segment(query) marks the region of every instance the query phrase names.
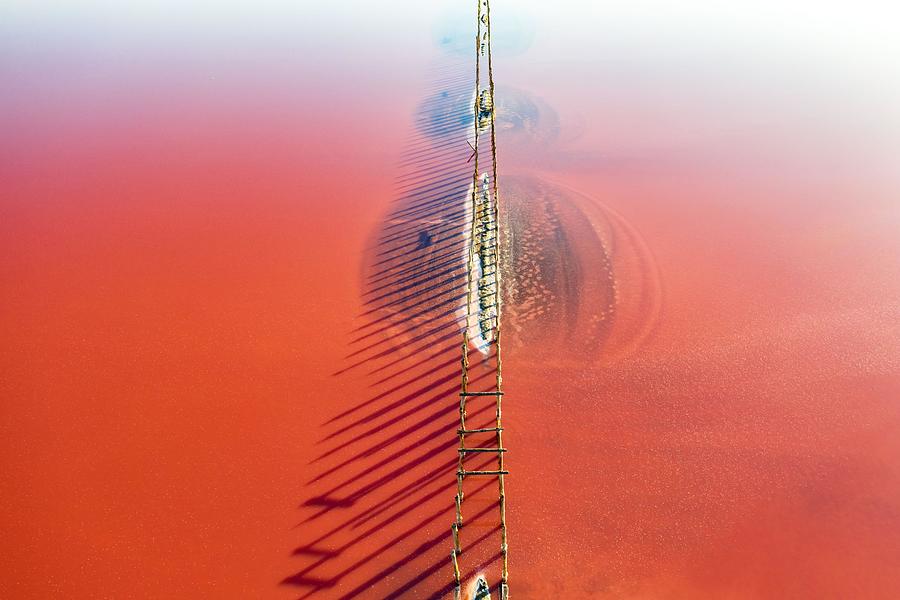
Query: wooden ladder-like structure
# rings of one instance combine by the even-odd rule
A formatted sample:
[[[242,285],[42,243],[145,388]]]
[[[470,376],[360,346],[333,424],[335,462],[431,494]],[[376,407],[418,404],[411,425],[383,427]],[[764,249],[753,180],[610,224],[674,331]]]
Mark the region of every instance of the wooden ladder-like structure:
[[[461,600],[462,586],[459,562],[462,553],[461,536],[463,527],[464,481],[471,477],[496,477],[499,485],[499,511],[501,546],[501,569],[500,600],[508,600],[508,549],[506,515],[505,477],[509,472],[505,469],[504,458],[507,451],[502,442],[502,392],[500,318],[501,297],[500,292],[499,199],[495,127],[494,83],[492,69],[489,0],[477,0],[476,67],[474,111],[474,169],[471,198],[472,206],[468,253],[466,323],[463,332],[461,368],[462,374],[459,408],[457,491],[455,498],[456,518],[451,527],[453,546],[451,557],[455,581],[454,600]],[[486,360],[495,362],[494,390],[475,391],[470,388],[470,354],[473,344],[475,353],[483,353]],[[497,402],[494,427],[468,429],[467,424],[467,402],[491,398]],[[490,128],[491,172],[479,173],[479,139]],[[497,469],[467,470],[466,456],[496,454]],[[466,437],[476,434],[495,434],[495,445],[487,447],[469,447]],[[484,88],[481,83],[482,55],[487,57],[488,86]]]

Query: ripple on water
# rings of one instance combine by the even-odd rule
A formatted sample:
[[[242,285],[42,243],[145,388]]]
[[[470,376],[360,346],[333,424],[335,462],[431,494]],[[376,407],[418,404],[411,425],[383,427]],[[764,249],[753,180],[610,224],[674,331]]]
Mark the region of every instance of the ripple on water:
[[[523,10],[512,7],[503,14],[503,19],[491,19],[492,37],[492,53],[496,56],[513,56],[525,52],[532,44],[536,29],[534,20]],[[433,29],[433,38],[436,45],[448,53],[469,56],[473,53],[473,41],[475,34],[475,24],[474,7],[460,5],[455,7],[438,20]]]
[[[540,356],[547,357],[547,350],[560,359],[590,362],[617,357],[639,344],[652,328],[659,302],[659,282],[652,259],[638,236],[620,216],[587,196],[533,176],[508,176],[503,179],[502,196],[503,309],[504,339],[513,348],[541,348]]]
[[[505,149],[527,150],[538,145],[543,149],[559,137],[560,123],[557,113],[541,99],[524,90],[507,86],[497,86],[495,93],[496,119],[497,132],[502,138]],[[416,125],[420,132],[432,139],[438,140],[452,137],[462,129],[472,129],[473,121],[474,89],[458,86],[437,91],[424,100],[417,112]]]
[[[651,331],[659,309],[660,289],[655,264],[640,237],[618,214],[588,196],[534,176],[516,175],[501,179],[502,274],[504,346],[513,352],[534,351],[544,361],[548,355],[565,362],[591,362],[614,359],[634,350]],[[383,221],[375,239],[391,239],[390,245],[374,246],[364,265],[368,300],[377,299],[378,310],[372,315],[397,345],[421,344],[447,334],[447,325],[460,329],[461,323],[455,320],[463,303],[466,272],[464,245],[467,220],[459,209],[465,210],[467,192],[461,191],[455,201],[444,203],[439,211]]]

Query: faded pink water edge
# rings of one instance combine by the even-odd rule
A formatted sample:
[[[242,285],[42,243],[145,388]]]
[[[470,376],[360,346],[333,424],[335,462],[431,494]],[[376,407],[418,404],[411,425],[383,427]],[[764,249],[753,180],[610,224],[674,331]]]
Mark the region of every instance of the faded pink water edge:
[[[449,2],[413,11],[358,5],[187,8],[180,14],[150,6],[61,8],[12,5],[0,22],[0,347],[0,527],[3,531],[0,598],[448,598],[458,409],[458,210],[471,174],[459,101],[471,99],[466,9]],[[514,598],[896,598],[900,593],[900,217],[898,76],[879,17],[853,10],[782,14],[778,8],[653,10],[594,6],[568,10],[495,0],[499,168],[505,235],[504,371],[511,585]],[[472,491],[465,574],[497,574],[491,486]]]

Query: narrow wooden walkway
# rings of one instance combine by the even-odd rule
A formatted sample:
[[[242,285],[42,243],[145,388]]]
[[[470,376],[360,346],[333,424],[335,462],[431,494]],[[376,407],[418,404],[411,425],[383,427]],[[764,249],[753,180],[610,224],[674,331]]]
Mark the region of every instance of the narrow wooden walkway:
[[[505,476],[509,474],[505,467],[504,458],[507,451],[503,444],[500,310],[501,306],[499,229],[500,223],[495,126],[494,82],[492,69],[490,5],[489,0],[478,0],[477,31],[475,40],[476,64],[473,131],[474,168],[471,194],[472,212],[468,246],[466,324],[463,331],[459,409],[460,425],[457,433],[459,439],[455,522],[451,526],[453,545],[451,556],[455,581],[454,598],[460,600],[463,593],[460,568],[463,551],[463,512],[465,496],[464,483],[469,477],[492,477],[497,479],[499,488],[499,524],[501,540],[501,571],[500,600],[508,600],[508,548],[506,516]],[[495,379],[492,390],[478,391],[470,389],[470,354],[473,350],[494,363]],[[467,406],[469,402],[482,402],[493,398],[496,408],[494,427],[467,428]],[[467,470],[465,460],[468,455],[496,454],[496,468]],[[490,171],[480,172],[479,142],[488,132],[491,158]],[[467,435],[494,433],[495,444],[472,448],[467,443]],[[483,56],[486,60],[487,86],[482,85]]]

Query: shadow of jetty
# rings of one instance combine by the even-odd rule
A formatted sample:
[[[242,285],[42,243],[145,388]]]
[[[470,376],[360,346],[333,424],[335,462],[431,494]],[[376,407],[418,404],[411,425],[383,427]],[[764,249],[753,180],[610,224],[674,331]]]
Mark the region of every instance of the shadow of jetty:
[[[471,104],[474,83],[469,60],[455,56],[444,61],[415,116],[415,128],[399,161],[395,202],[368,246],[365,258],[362,310],[353,329],[347,358],[334,377],[363,379],[369,392],[363,397],[349,398],[322,427],[319,455],[309,467],[297,528],[296,572],[284,578],[282,585],[298,588],[300,597],[353,598],[443,597],[452,590],[449,524],[453,522],[460,376],[461,312],[466,291],[465,231],[468,225],[466,202],[472,178],[472,150],[467,140],[472,127]],[[467,542],[469,549],[481,546],[496,531],[474,527]],[[493,406],[487,404],[470,412],[470,419],[493,419]],[[488,503],[472,504],[472,520],[497,509]],[[496,490],[496,479],[472,483],[472,496],[480,489]],[[475,458],[469,464],[471,469],[486,468],[492,458]]]

